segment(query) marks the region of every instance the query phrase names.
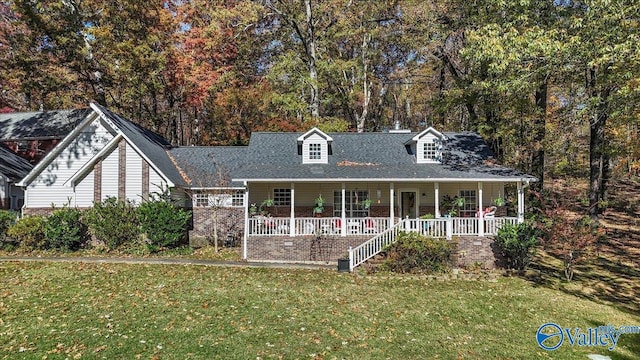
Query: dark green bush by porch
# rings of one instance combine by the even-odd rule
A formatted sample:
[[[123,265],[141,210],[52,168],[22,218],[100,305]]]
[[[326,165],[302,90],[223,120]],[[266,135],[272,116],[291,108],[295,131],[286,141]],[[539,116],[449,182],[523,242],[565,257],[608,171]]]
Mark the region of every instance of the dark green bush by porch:
[[[89,238],[87,226],[82,221],[82,212],[77,209],[68,207],[64,207],[59,209],[54,210],[52,214],[47,219],[45,227],[45,236],[48,248],[53,249],[67,251],[72,251],[77,250],[87,242]]]
[[[529,264],[535,254],[536,247],[539,243],[537,231],[530,223],[527,222],[514,225],[510,224],[504,224],[499,230],[495,238],[495,243],[505,260],[508,268],[518,270],[524,270]]]
[[[396,242],[384,249],[386,257],[381,269],[402,273],[422,273],[445,272],[451,268],[453,264],[452,256],[455,246],[452,242],[442,239],[435,239],[423,236],[418,233],[412,232],[399,234]]]
[[[141,203],[139,210],[141,228],[148,238],[152,246],[163,247],[174,247],[178,245],[185,239],[187,231],[187,224],[191,216],[190,212],[178,207],[167,201],[159,199]]]
[[[119,200],[114,197],[109,197],[99,203],[97,203],[85,213],[84,219],[92,235],[97,239],[103,242],[108,249],[112,250],[127,242],[132,241],[138,238],[140,234],[140,229],[138,219],[138,210],[128,201]]]
[[[0,241],[3,240],[9,227],[16,222],[17,218],[17,214],[15,212],[8,210],[0,210]]]
[[[47,244],[45,236],[45,229],[47,218],[43,216],[35,215],[37,216],[27,216],[20,219],[7,230],[7,234],[18,242],[18,245],[26,249],[47,249]]]

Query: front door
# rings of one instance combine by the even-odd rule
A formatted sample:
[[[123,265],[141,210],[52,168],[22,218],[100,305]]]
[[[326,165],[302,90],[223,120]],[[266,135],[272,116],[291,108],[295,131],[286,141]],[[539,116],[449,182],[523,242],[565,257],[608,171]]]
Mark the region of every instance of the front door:
[[[402,218],[416,218],[416,196],[417,198],[416,192],[410,191],[401,191],[401,201],[400,205],[401,209],[401,214]]]

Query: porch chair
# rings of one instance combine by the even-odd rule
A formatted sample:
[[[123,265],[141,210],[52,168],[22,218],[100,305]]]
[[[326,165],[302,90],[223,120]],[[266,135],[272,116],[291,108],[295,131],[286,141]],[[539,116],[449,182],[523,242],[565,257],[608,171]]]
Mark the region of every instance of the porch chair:
[[[368,217],[364,219],[363,225],[363,229],[364,233],[377,233],[378,231],[376,224],[376,223],[373,218]]]
[[[495,206],[490,206],[485,209],[483,215],[484,218],[493,218],[495,217],[495,213],[497,209],[497,207]]]
[[[341,232],[341,218],[334,218],[332,221],[332,233],[336,234],[340,234]]]

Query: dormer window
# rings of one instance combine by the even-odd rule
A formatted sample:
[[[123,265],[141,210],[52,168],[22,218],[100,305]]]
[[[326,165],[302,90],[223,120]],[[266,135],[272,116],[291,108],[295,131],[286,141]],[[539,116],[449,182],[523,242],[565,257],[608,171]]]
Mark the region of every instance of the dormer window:
[[[330,145],[332,141],[332,138],[317,128],[314,128],[301,136],[297,139],[298,145],[301,150],[302,160],[302,164],[327,164],[330,152]]]
[[[445,136],[433,128],[429,127],[409,140],[406,144],[411,146],[415,151],[416,161],[418,164],[423,163],[441,163],[442,159],[442,146]]]
[[[320,143],[310,143],[308,144],[309,148],[309,159],[312,160],[321,160],[322,158],[322,144]]]
[[[423,142],[423,160],[427,162],[439,162],[441,158],[441,154],[439,141],[436,141],[436,139],[429,139],[432,141]]]

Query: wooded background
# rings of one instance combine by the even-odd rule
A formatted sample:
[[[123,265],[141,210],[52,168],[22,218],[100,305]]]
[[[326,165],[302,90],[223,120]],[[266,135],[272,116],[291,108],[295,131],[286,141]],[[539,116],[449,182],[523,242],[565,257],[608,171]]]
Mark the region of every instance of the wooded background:
[[[317,126],[327,131],[381,131],[399,121],[403,127],[417,130],[430,125],[445,131],[476,131],[486,139],[502,162],[539,177],[541,189],[544,177],[568,174],[590,177],[590,215],[598,215],[606,198],[606,184],[611,175],[638,175],[640,160],[638,99],[640,82],[639,32],[640,4],[637,0],[513,0],[427,0],[423,1],[301,0],[264,0],[260,1],[158,0],[13,0],[0,2],[0,109],[4,112],[85,107],[94,100],[181,145],[245,145],[252,131],[298,131]]]

